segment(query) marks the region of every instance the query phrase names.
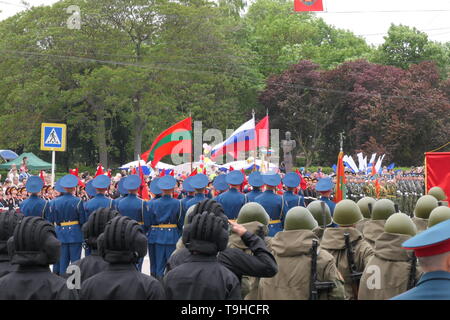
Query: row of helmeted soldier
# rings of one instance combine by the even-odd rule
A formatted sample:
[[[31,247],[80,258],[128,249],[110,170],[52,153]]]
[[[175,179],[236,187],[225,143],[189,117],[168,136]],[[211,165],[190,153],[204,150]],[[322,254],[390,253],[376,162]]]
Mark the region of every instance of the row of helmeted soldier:
[[[305,208],[301,197],[292,192],[301,181],[297,174],[287,174],[282,181],[288,189],[282,197],[273,192],[280,182],[279,175],[252,173],[248,181],[255,189],[246,195],[238,192],[245,176],[239,171],[233,171],[221,178],[230,188],[212,200],[206,198],[205,189],[209,181],[205,175],[199,174],[189,178],[182,184],[188,196],[180,201],[171,197],[176,181],[172,176],[165,176],[152,182],[152,192],[161,196],[147,202],[136,196],[142,181],[135,175],[127,176],[119,185],[122,196],[114,200],[103,196],[110,183],[108,176],[97,176],[91,184],[98,191],[94,198],[85,203],[71,194],[78,183],[77,176],[66,175],[57,183],[66,193],[51,202],[41,201],[38,196],[42,183],[40,179],[30,178],[26,188],[33,195],[22,206],[22,212],[27,216],[23,220],[20,213],[10,212],[1,214],[0,227],[4,248],[9,252],[6,271],[0,282],[0,298],[7,299],[57,298],[108,299],[261,299],[323,299],[390,298],[405,291],[411,282],[416,283],[420,273],[408,254],[400,254],[401,244],[416,232],[418,223],[381,201],[357,204],[350,200],[343,200],[336,205],[327,199],[332,192],[333,184],[329,178],[320,179],[316,189],[323,193],[322,201],[313,202]],[[81,268],[82,285],[80,290],[68,290],[64,279],[49,272],[48,265],[54,263],[54,271],[64,277],[69,263],[74,263]],[[428,198],[415,209],[426,221],[437,210],[442,217],[448,213],[433,196],[423,196],[433,198],[435,203]],[[22,287],[31,277],[37,285],[45,279],[54,285],[45,290],[29,290],[25,294]],[[140,269],[148,248],[152,277],[141,274]],[[413,249],[424,258],[429,252],[423,249],[420,236],[417,243],[402,245]],[[366,279],[371,271],[366,268],[375,264],[380,270],[380,279]],[[415,272],[401,272],[401,277],[394,270],[402,266],[412,269],[414,264]],[[399,261],[376,253],[378,248],[380,252],[390,251]],[[363,234],[378,233],[371,244]],[[82,242],[86,243],[86,257],[80,260]],[[441,240],[424,246],[429,249],[435,245],[442,250]],[[362,217],[366,207],[370,212],[370,219]],[[385,260],[385,264],[379,263],[371,264],[375,258]],[[383,290],[384,282],[389,283],[389,290]],[[395,283],[390,283],[386,277],[393,277]],[[257,190],[265,184],[265,192]],[[387,242],[392,248],[383,248]]]

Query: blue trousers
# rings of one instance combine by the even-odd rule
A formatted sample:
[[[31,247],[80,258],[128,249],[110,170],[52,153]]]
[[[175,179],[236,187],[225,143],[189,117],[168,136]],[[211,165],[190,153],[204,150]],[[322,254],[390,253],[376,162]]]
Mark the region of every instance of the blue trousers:
[[[66,270],[70,263],[72,263],[80,259],[81,255],[81,250],[82,248],[81,243],[62,243],[61,246],[61,254],[59,264],[59,274],[61,275],[65,274]]]
[[[150,271],[152,275],[159,277],[163,277],[166,264],[169,258],[176,248],[175,244],[171,245],[155,244],[148,244],[149,251],[150,265]]]

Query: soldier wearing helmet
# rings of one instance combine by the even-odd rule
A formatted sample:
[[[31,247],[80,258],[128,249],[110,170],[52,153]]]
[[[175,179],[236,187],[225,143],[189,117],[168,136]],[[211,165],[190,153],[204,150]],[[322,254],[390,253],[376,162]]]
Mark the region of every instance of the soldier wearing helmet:
[[[384,225],[386,221],[390,216],[396,212],[395,205],[391,200],[387,199],[380,199],[374,204],[371,216],[371,220],[367,221],[364,226],[362,233],[364,238],[373,248],[375,244],[375,241],[378,237],[384,230]]]

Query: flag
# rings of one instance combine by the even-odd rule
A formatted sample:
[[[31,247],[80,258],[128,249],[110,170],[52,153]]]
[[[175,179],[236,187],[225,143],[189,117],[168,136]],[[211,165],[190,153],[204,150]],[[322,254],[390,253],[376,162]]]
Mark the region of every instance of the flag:
[[[450,195],[450,152],[426,152],[425,155],[425,168],[426,194],[433,187],[437,186],[442,188],[446,194],[448,200]]]
[[[40,173],[40,175],[39,175],[44,184],[45,184],[44,170],[41,170]]]
[[[101,163],[100,162],[97,168],[96,173],[94,177],[96,177],[100,175],[103,175],[104,173],[103,168]]]
[[[387,166],[387,170],[391,170],[395,167],[395,163],[391,163],[391,164]]]
[[[192,169],[194,170],[190,173],[189,177],[194,176],[198,173],[198,171],[196,167],[195,169]]]
[[[358,164],[358,168],[360,172],[361,170],[361,172],[365,171],[365,166],[364,161],[363,154],[362,152],[357,154]]]
[[[141,159],[147,162],[151,161],[151,165],[154,169],[156,165],[165,155],[167,155],[183,153],[181,154],[192,153],[192,118],[190,117],[179,122],[160,133],[153,143],[148,151],[141,155]]]
[[[256,137],[257,143],[256,147],[264,147],[268,148],[269,146],[269,116],[266,116],[256,124],[255,129],[256,133]]]
[[[336,194],[334,200],[337,203],[342,200],[345,199],[345,187],[346,181],[343,161],[344,153],[341,151],[338,156],[337,173],[336,190]]]
[[[238,152],[245,151],[255,150],[256,146],[255,123],[254,117],[252,119],[248,121],[242,125],[236,130],[232,133],[230,137],[223,142],[213,147],[211,151],[211,159],[215,158],[219,155],[228,153],[232,155],[236,160],[238,156]]]
[[[380,186],[378,178],[375,181],[375,186],[376,198],[379,199],[380,193]]]
[[[306,181],[303,178],[299,170],[297,169],[296,168],[296,172],[300,178],[300,186],[302,190],[305,190],[307,187]]]
[[[307,11],[305,12],[316,11],[324,11],[323,7],[323,3],[322,0],[294,0],[294,11],[298,11],[302,12]]]
[[[139,175],[141,182],[141,184],[138,191],[140,198],[146,201],[150,200],[149,192],[147,183],[145,181],[144,174],[139,160],[138,164],[139,174]]]

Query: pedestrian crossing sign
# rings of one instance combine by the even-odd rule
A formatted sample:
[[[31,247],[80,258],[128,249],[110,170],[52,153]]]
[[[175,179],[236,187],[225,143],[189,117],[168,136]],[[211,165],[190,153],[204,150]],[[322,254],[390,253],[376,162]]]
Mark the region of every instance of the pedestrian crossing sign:
[[[41,150],[52,151],[65,151],[66,147],[66,124],[42,123],[41,126]]]

